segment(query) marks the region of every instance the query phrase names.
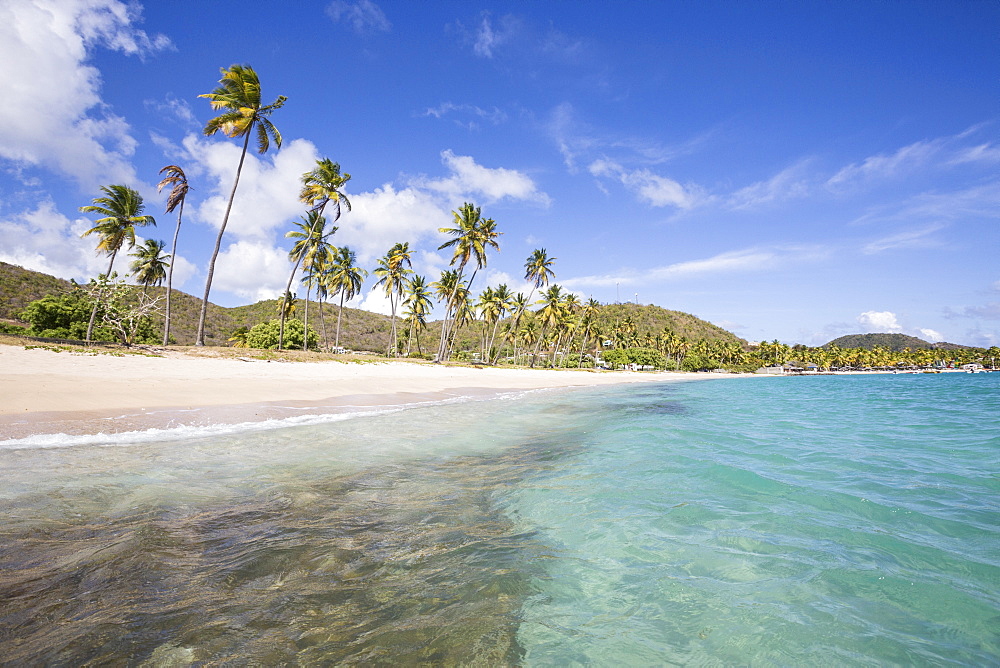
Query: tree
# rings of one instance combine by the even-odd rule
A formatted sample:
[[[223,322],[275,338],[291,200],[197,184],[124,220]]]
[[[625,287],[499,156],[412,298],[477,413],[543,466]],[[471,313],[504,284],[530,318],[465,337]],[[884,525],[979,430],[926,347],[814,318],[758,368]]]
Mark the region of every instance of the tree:
[[[100,186],[105,195],[94,199],[92,205],[80,207],[80,211],[86,213],[94,213],[104,216],[95,221],[95,226],[82,233],[83,238],[96,233],[99,237],[97,249],[111,256],[105,276],[110,276],[117,253],[127,241],[130,250],[136,243],[135,226],[156,225],[154,217],[142,213],[144,209],[143,199],[136,190],[124,185]],[[99,303],[95,301],[87,328],[86,341],[90,342]]]
[[[416,334],[418,352],[422,353],[419,338],[420,333],[426,326],[426,318],[430,311],[432,306],[431,292],[424,276],[416,275],[408,281],[405,299],[403,303],[405,310],[404,314],[409,324],[407,342],[407,355],[409,355],[413,336]]]
[[[476,268],[468,282],[470,288],[479,269],[485,267],[487,263],[486,251],[491,247],[499,252],[498,234],[494,219],[483,219],[479,208],[466,201],[458,211],[453,211],[454,228],[439,228],[439,232],[451,235],[452,239],[440,245],[438,251],[453,246],[453,256],[449,266],[458,265],[458,276],[455,286],[456,290],[461,283],[465,268],[471,258],[475,260]],[[443,361],[447,356],[447,338],[455,333],[449,330],[448,310],[442,324],[442,332],[437,361]],[[446,308],[455,301],[454,293],[446,304]]]
[[[163,254],[165,242],[149,239],[134,252],[129,255],[136,258],[130,265],[130,270],[138,284],[143,286],[143,294],[147,293],[148,287],[152,285],[158,286],[166,279],[166,270],[172,263],[167,261],[170,257]]]
[[[412,273],[411,267],[411,254],[408,243],[396,243],[387,253],[384,257],[379,259],[374,274],[379,277],[375,287],[382,285],[390,302],[391,316],[391,330],[389,344],[387,350],[387,357],[391,354],[398,354],[398,346],[396,326],[396,307],[398,302],[402,297],[407,281],[407,274]]]
[[[600,311],[600,302],[590,297],[583,307],[582,316],[582,323],[584,327],[584,332],[581,338],[580,355],[579,353],[580,366],[582,369],[585,348],[594,320]]]
[[[300,201],[309,205],[320,214],[324,213],[327,204],[332,201],[336,211],[332,221],[335,222],[340,219],[342,203],[350,212],[351,203],[343,192],[343,187],[351,179],[351,175],[347,173],[342,173],[339,163],[334,163],[328,157],[317,161],[316,168],[302,175],[303,186],[300,192]]]
[[[280,323],[278,319],[274,319],[267,322],[257,324],[247,332],[245,339],[247,347],[258,349],[273,349],[277,347],[279,337]],[[314,349],[318,342],[318,335],[312,327],[308,327],[308,337],[304,336],[306,329],[301,320],[295,319],[289,319],[286,323],[286,338],[290,346],[306,346]]]
[[[364,280],[369,275],[367,271],[356,266],[356,254],[346,246],[334,250],[327,269],[324,273],[323,279],[329,291],[333,294],[339,294],[340,298],[336,333],[335,346],[339,348],[339,341],[344,301],[352,299],[359,293]]]
[[[534,367],[546,330],[555,328],[563,316],[564,307],[563,302],[564,296],[559,285],[552,285],[537,303],[544,305],[537,313],[541,321],[541,331],[536,343],[536,346],[531,364]]]
[[[168,267],[164,329],[162,346],[168,345],[171,317],[171,306],[172,276],[176,257],[177,245],[185,200],[190,188],[184,172],[178,165],[168,165],[160,170],[161,176],[165,171],[168,175],[162,179],[157,187],[159,192],[168,186],[172,187],[165,206],[165,213],[171,213],[175,208],[179,211],[170,255],[171,261]]]
[[[326,240],[339,229],[335,226],[326,231],[326,219],[317,210],[311,210],[302,218],[302,222],[293,222],[298,228],[287,232],[285,236],[296,240],[288,254],[289,260],[294,262],[285,293],[289,294],[295,275],[301,263],[308,269],[315,264],[320,265],[324,263],[330,252],[331,244]],[[284,317],[282,318],[279,330],[278,351],[283,348]],[[308,309],[309,287],[307,286],[305,318],[308,322]]]
[[[216,261],[235,197],[251,134],[256,130],[258,154],[267,153],[271,140],[279,149],[282,142],[281,134],[268,118],[273,112],[283,106],[287,98],[281,95],[271,104],[262,106],[258,74],[248,65],[233,64],[229,69],[223,68],[219,87],[210,93],[198,96],[209,99],[212,109],[226,111],[208,122],[203,131],[204,136],[211,136],[220,130],[230,138],[245,138],[234,182],[208,267],[205,290],[200,313],[195,345],[204,346],[204,329],[209,297]]]

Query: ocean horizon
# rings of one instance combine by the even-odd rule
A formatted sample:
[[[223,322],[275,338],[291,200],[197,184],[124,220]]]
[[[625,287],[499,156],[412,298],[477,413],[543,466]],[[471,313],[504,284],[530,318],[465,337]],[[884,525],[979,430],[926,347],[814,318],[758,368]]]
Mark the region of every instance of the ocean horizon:
[[[741,378],[509,393],[496,398],[393,407],[269,423],[158,430],[114,435],[47,436],[0,442],[0,503],[5,519],[0,545],[0,652],[9,665],[419,663],[509,665],[997,665],[1000,650],[1000,373]]]

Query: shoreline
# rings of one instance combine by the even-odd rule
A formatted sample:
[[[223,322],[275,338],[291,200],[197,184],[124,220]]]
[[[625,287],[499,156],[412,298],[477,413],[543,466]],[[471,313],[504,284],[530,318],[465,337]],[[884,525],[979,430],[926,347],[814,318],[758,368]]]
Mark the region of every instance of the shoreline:
[[[520,369],[485,367],[442,366],[399,361],[369,362],[314,361],[284,362],[230,358],[208,358],[171,351],[168,356],[129,355],[115,356],[0,345],[0,441],[56,434],[81,435],[111,434],[188,426],[201,427],[282,420],[304,414],[329,415],[452,400],[488,399],[513,392],[591,387],[629,383],[694,381],[735,375],[576,370]]]

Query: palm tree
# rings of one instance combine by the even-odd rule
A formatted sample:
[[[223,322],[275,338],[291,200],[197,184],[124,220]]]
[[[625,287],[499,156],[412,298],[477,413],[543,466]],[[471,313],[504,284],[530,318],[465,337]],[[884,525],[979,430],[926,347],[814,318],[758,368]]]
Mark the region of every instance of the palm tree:
[[[426,327],[426,318],[432,307],[431,291],[424,276],[416,275],[407,282],[406,295],[403,305],[406,310],[404,314],[409,323],[406,354],[409,355],[413,336],[415,332],[417,342],[418,352],[422,353],[418,334]]]
[[[277,311],[279,318],[288,318],[292,316],[297,309],[297,294],[293,294],[290,292],[286,292],[285,296],[278,302]]]
[[[379,277],[375,287],[382,285],[390,301],[391,315],[391,328],[389,344],[387,350],[387,356],[393,356],[398,355],[398,346],[396,326],[396,307],[398,302],[402,297],[407,281],[406,275],[412,272],[411,267],[411,254],[408,243],[396,243],[383,258],[379,258],[374,274]]]
[[[328,290],[333,294],[339,294],[340,298],[336,333],[335,346],[339,348],[339,340],[344,301],[352,299],[359,293],[364,280],[369,273],[365,270],[356,266],[356,253],[345,246],[341,248],[335,248],[329,262],[328,268],[324,273],[324,281]]]
[[[200,314],[195,345],[204,346],[204,328],[208,302],[216,261],[232,207],[251,135],[256,128],[258,154],[263,154],[269,149],[271,139],[279,149],[282,142],[281,134],[268,118],[274,111],[282,107],[287,98],[281,95],[271,104],[262,106],[258,74],[248,65],[233,64],[229,69],[222,68],[220,86],[211,93],[198,95],[209,99],[212,109],[226,111],[208,122],[203,131],[204,136],[211,136],[220,130],[230,138],[244,137],[244,141],[235,179],[208,267],[205,291]]]
[[[535,353],[531,365],[533,368],[546,330],[555,328],[563,316],[564,307],[563,302],[564,296],[559,285],[552,285],[537,303],[544,305],[536,312],[541,320],[541,331],[536,343]]]
[[[106,274],[109,280],[117,253],[126,241],[130,250],[136,243],[135,226],[155,225],[155,219],[151,216],[141,214],[144,208],[143,199],[136,190],[124,185],[100,186],[106,196],[95,198],[92,205],[80,207],[80,212],[101,214],[103,217],[95,221],[95,226],[82,233],[82,238],[96,233],[100,238],[96,248],[111,256]],[[95,301],[88,325],[85,341],[90,342],[99,302]]]
[[[520,327],[521,320],[526,309],[529,304],[528,297],[519,292],[511,298],[510,305],[510,310],[513,314],[511,322],[507,331],[506,339],[509,340],[513,334],[514,344],[513,356],[515,365],[517,364],[518,352],[518,340],[516,335]]]
[[[346,172],[342,173],[339,163],[334,163],[328,157],[317,161],[316,168],[302,175],[303,186],[300,192],[300,201],[312,206],[312,210],[323,213],[328,203],[333,201],[335,209],[334,222],[340,219],[342,203],[350,211],[352,205],[342,190],[344,185],[351,179],[351,175]]]
[[[167,281],[163,347],[168,344],[171,313],[172,276],[174,264],[173,260],[176,256],[177,242],[182,221],[182,217],[185,200],[190,188],[184,172],[178,165],[168,165],[160,170],[160,174],[168,173],[157,186],[158,192],[162,192],[163,188],[171,185],[171,190],[168,195],[164,213],[171,213],[174,209],[178,209],[178,216],[170,255],[171,261],[167,275]]]
[[[300,264],[304,265],[307,270],[315,264],[321,265],[329,254],[331,246],[327,240],[332,235],[339,229],[335,225],[328,232],[325,228],[327,220],[315,210],[311,210],[306,215],[301,217],[302,222],[293,221],[298,228],[287,232],[285,236],[296,240],[288,254],[289,260],[293,262],[293,267],[286,288],[286,295],[290,293],[290,289]],[[283,350],[284,318],[282,318],[279,327],[279,335],[278,350]],[[308,328],[308,315],[309,287],[307,284],[305,315],[306,332]],[[304,337],[303,347],[307,345],[308,336]]]
[[[465,268],[470,259],[475,259],[476,268],[468,282],[470,288],[479,269],[485,267],[487,262],[486,253],[489,247],[499,251],[498,237],[501,233],[496,232],[496,222],[492,219],[482,219],[481,209],[470,203],[464,203],[457,212],[453,210],[454,228],[439,228],[439,232],[450,234],[453,238],[439,246],[438,250],[454,246],[453,256],[449,266],[458,265],[458,278],[455,284],[456,288],[461,284]],[[438,361],[445,359],[447,351],[446,343],[451,332],[448,325],[448,314],[447,309],[442,326],[442,332],[438,355]],[[455,301],[455,295],[452,295],[445,307]]]
[[[531,282],[533,287],[528,296],[528,303],[531,303],[534,291],[548,285],[551,279],[555,276],[552,266],[557,258],[549,258],[545,248],[537,249],[525,260],[525,280]]]
[[[492,333],[486,341],[484,358],[488,363],[493,363],[493,351],[499,324],[511,307],[514,296],[506,284],[502,284],[488,293],[484,291],[481,301],[480,307],[484,314],[484,319],[493,323]]]
[[[580,359],[579,367],[582,368],[585,348],[594,319],[598,314],[600,310],[600,302],[591,297],[583,306],[582,317],[582,323],[584,326],[584,333],[581,338]]]
[[[163,254],[165,242],[152,239],[148,239],[137,251],[129,254],[137,259],[130,264],[130,270],[135,278],[137,283],[143,286],[143,295],[147,292],[149,286],[162,284],[166,277],[166,270],[172,263],[167,261],[172,257]]]

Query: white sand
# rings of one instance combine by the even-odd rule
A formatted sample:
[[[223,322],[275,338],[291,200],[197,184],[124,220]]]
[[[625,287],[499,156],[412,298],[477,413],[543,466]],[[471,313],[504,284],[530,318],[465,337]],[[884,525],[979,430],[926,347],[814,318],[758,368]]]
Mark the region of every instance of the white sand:
[[[694,378],[694,374],[609,372],[581,370],[541,370],[457,367],[403,362],[364,363],[331,361],[293,362],[208,358],[173,354],[169,357],[73,353],[0,345],[0,439],[33,431],[31,425],[55,420],[63,424],[79,419],[156,409],[180,409],[267,404],[277,402],[319,402],[335,407],[339,398],[351,398],[350,404],[377,405],[398,401],[400,392],[427,396],[489,394],[503,391],[588,386]]]

